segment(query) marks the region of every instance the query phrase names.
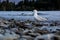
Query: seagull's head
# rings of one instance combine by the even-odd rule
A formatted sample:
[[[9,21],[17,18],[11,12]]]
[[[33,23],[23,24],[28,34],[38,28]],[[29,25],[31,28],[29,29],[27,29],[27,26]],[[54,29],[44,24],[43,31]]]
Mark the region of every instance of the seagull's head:
[[[37,12],[36,8],[35,10],[33,10],[34,13],[38,13]]]

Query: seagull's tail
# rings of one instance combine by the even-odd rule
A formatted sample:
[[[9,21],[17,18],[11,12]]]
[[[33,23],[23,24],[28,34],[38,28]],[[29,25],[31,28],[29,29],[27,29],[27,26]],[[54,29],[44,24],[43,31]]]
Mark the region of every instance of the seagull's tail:
[[[44,18],[45,21],[49,20],[47,19],[49,18]]]

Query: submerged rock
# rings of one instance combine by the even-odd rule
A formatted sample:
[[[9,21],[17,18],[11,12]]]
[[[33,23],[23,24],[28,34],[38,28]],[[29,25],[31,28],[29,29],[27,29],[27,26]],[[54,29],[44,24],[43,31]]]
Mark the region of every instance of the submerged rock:
[[[27,29],[23,31],[23,35],[24,33],[25,35],[29,33],[33,33],[32,30],[29,30]]]
[[[24,35],[21,37],[24,38],[28,40],[33,40],[34,38],[30,36]]]
[[[19,36],[13,33],[14,34],[5,33],[4,35],[0,34],[0,39],[5,40],[12,40],[16,39],[16,40],[20,37]]]
[[[38,33],[28,33],[29,36],[34,37],[41,35]]]
[[[54,34],[48,34],[44,35],[41,35],[36,37],[34,40],[53,40],[50,38],[54,37]]]

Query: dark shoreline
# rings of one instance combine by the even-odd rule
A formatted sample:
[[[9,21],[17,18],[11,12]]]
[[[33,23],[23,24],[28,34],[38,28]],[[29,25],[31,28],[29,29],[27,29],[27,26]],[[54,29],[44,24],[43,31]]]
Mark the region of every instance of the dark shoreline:
[[[17,4],[14,3],[16,2],[9,2],[9,0],[5,0],[7,1],[0,2],[0,11],[22,11],[20,10],[25,11],[30,10],[28,11],[36,9],[42,11],[48,11],[52,10],[50,11],[55,10],[60,10],[60,1],[58,0],[47,0],[49,1],[45,0],[46,1],[42,0],[44,1],[40,0],[37,0],[36,2],[33,0],[34,1],[29,1],[27,0],[21,1]]]

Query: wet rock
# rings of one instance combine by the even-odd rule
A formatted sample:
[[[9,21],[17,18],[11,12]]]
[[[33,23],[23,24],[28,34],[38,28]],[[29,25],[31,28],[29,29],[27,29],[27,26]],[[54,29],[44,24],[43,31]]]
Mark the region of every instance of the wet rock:
[[[52,36],[53,37],[55,36],[52,34],[47,34],[45,35],[41,35],[36,37],[34,40],[51,40]]]
[[[36,33],[38,33],[36,32],[40,30],[40,28],[39,27],[35,27],[31,30]]]
[[[43,34],[45,34],[50,33],[46,30],[42,30],[39,28],[36,27],[32,29],[34,31],[32,32]]]
[[[34,38],[30,36],[24,35],[23,34],[22,38],[26,38],[28,40],[33,40]]]
[[[29,29],[33,28],[32,24],[28,23],[25,23],[25,26],[23,26]]]
[[[53,37],[53,40],[59,40],[58,37]]]
[[[28,33],[32,33],[32,30],[29,30],[27,29],[23,31],[23,34],[27,35]]]
[[[38,33],[28,33],[29,36],[34,37],[41,35]]]
[[[2,22],[0,24],[1,27],[7,28],[9,25],[10,24],[6,24]]]
[[[0,39],[7,40],[12,40],[20,38],[19,37],[19,36],[13,33],[12,34],[8,33],[5,33],[5,35],[0,34]]]
[[[27,28],[23,26],[25,26],[25,23],[24,22],[20,22],[15,24],[20,28],[26,29],[24,28]]]
[[[6,31],[4,29],[0,28],[0,34],[2,34]]]
[[[50,24],[50,26],[55,26],[55,24]]]
[[[28,40],[25,38],[21,38],[18,40]]]
[[[38,26],[44,26],[42,24],[38,23],[32,23],[33,25]]]
[[[51,23],[50,26],[58,26],[59,24],[59,23],[55,21]]]
[[[45,26],[50,26],[50,23],[48,22],[46,22],[41,25]]]
[[[60,40],[60,35],[56,34],[55,35],[53,38],[55,40]]]
[[[48,34],[50,32],[42,30],[41,30],[36,32],[39,32],[37,33],[44,34]]]

